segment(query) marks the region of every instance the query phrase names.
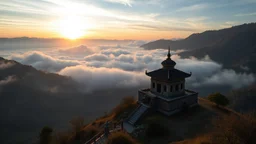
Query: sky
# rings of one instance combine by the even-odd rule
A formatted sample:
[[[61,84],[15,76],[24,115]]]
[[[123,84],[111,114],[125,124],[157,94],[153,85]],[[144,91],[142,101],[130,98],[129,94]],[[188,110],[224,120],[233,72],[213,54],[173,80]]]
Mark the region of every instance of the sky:
[[[132,39],[136,40],[140,39],[147,40],[179,38],[184,38],[193,33],[197,33],[212,29],[218,29],[225,28],[245,23],[256,22],[256,0],[169,0],[0,0],[0,37],[20,37],[25,36],[29,37],[52,38],[64,38],[75,39],[79,38],[102,39]]]

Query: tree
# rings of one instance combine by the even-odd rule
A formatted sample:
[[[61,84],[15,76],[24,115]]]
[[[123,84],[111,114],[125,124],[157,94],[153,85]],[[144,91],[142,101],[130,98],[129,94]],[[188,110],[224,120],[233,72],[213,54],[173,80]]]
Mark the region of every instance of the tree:
[[[80,133],[81,135],[81,131],[85,124],[84,123],[84,118],[81,117],[77,117],[73,119],[70,121],[71,126],[72,124],[72,129],[75,135],[75,139],[80,140],[81,136]]]
[[[53,131],[53,129],[49,127],[45,126],[41,131],[40,134],[40,144],[49,144],[52,138],[52,135],[51,135]]]
[[[137,144],[139,143],[132,138],[132,137],[127,134],[120,132],[115,132],[117,133],[113,133],[108,137],[107,144]]]
[[[219,93],[214,93],[216,94],[212,94],[207,97],[207,99],[213,102],[218,106],[219,105],[225,106],[229,104],[229,100],[223,95]]]

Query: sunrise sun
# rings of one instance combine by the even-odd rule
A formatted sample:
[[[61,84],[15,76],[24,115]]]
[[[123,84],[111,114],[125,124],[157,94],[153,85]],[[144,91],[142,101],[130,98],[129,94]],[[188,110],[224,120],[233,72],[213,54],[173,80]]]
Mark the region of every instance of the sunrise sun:
[[[85,32],[86,25],[81,21],[79,17],[74,16],[70,16],[59,20],[58,25],[59,25],[58,28],[59,33],[64,37],[70,39],[75,39],[79,38],[83,36]]]

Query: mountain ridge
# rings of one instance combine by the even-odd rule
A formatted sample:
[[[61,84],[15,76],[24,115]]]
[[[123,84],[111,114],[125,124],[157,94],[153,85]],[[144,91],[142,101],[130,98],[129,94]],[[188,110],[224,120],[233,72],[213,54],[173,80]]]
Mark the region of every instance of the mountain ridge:
[[[213,30],[207,31],[200,33],[193,34],[186,38],[182,40],[175,41],[165,40],[159,40],[145,44],[141,46],[145,49],[156,49],[160,48],[163,49],[167,49],[169,45],[173,51],[180,50],[186,50],[178,54],[182,57],[187,58],[193,56],[199,59],[203,58],[204,56],[208,55],[212,60],[222,64],[226,68],[230,68],[234,69],[238,71],[245,71],[256,72],[256,23],[249,23],[251,24],[246,24],[235,26],[229,28],[218,30]],[[243,69],[242,67],[248,67],[248,70]]]

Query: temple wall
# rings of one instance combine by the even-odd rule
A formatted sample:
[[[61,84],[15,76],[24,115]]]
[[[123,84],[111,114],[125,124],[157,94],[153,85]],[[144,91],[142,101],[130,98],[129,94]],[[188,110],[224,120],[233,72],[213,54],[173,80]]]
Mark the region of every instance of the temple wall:
[[[188,106],[192,105],[197,103],[197,93],[194,94],[190,95],[186,97],[172,101],[169,101],[169,102],[159,98],[158,100],[157,98],[157,101],[158,109],[166,111],[172,111],[178,109],[182,109],[185,103]]]
[[[170,97],[184,95],[185,93],[185,80],[183,80],[176,82],[168,83],[170,82],[164,82],[153,80],[151,78],[151,85],[150,90],[153,92],[158,93],[166,97]],[[160,91],[159,93],[159,89],[158,86],[161,85]],[[178,90],[176,90],[176,86],[178,86]]]
[[[150,89],[146,89],[144,90],[139,90],[138,93],[138,101],[139,103],[143,103],[163,113],[163,114],[170,115],[177,112],[181,110],[186,106],[189,107],[198,104],[198,93],[194,93],[196,92],[186,90],[186,94],[180,97],[168,98],[163,97],[165,96],[157,96],[151,93],[150,94]]]

